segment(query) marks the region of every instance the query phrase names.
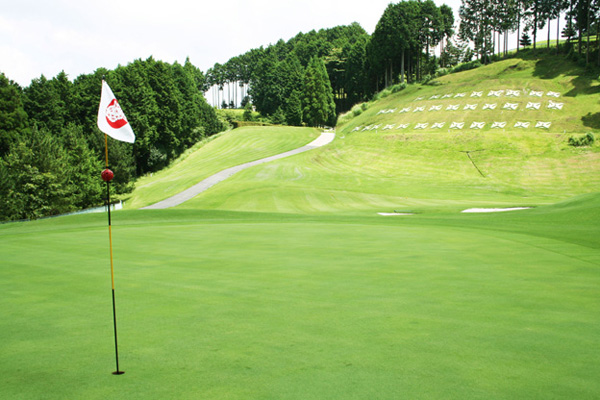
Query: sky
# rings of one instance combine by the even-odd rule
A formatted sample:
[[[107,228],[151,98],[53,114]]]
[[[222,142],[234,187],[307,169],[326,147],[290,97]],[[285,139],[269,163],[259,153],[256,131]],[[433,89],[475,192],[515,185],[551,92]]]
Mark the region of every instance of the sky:
[[[187,57],[204,72],[218,62],[222,63],[253,48],[276,43],[280,39],[288,40],[298,33],[357,22],[371,35],[390,0],[304,0],[300,1],[250,0],[46,0],[0,0],[0,72],[22,86],[28,86],[32,80],[43,75],[49,79],[64,70],[71,80],[82,74],[89,74],[101,67],[113,69],[120,65],[126,65],[136,59],[146,59],[151,56],[159,61],[184,63]],[[448,4],[457,15],[461,0],[434,0],[437,5]]]

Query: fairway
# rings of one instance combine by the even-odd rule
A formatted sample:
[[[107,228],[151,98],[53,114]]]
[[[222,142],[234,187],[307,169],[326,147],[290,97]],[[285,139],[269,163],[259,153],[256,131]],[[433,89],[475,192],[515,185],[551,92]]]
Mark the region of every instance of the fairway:
[[[600,287],[600,245],[597,234],[598,212],[581,217],[582,210],[598,208],[597,195],[578,202],[502,215],[454,215],[396,217],[314,217],[294,215],[164,210],[156,211],[124,211],[114,214],[114,232],[121,360],[125,375],[116,378],[109,373],[114,369],[106,232],[103,215],[87,215],[0,226],[3,267],[0,271],[1,292],[0,389],[10,399],[60,398],[113,399],[184,398],[274,399],[517,398],[595,398],[600,391],[598,381],[600,340],[598,291]],[[559,232],[548,232],[554,222],[571,219]],[[577,244],[592,231],[596,236]]]

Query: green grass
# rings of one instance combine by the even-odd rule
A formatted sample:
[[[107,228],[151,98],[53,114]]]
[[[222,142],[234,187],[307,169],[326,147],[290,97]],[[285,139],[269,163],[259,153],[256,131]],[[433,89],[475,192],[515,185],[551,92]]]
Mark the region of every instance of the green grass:
[[[107,234],[104,215],[87,215],[0,226],[0,249],[3,261],[0,271],[0,324],[0,388],[5,398],[168,399],[207,398],[230,399],[298,399],[565,398],[592,399],[600,393],[598,381],[600,340],[598,291],[600,287],[600,242],[598,235],[600,196],[593,195],[556,205],[510,214],[483,215],[435,214],[393,218],[289,215],[185,210],[124,211],[113,214],[113,227],[121,365],[126,374],[117,378],[109,373],[114,369]]]
[[[371,104],[367,110],[338,128],[336,141],[326,147],[245,170],[176,208],[165,210],[124,210],[112,215],[121,368],[127,373],[115,377],[109,259],[106,215],[90,214],[0,225],[0,391],[8,399],[594,399],[600,397],[600,228],[600,147],[572,148],[566,143],[570,133],[596,132],[597,82],[582,75],[572,64],[549,60],[516,59],[443,78],[442,86],[413,86]],[[412,101],[418,95],[452,91],[470,85],[473,90],[500,89],[499,85],[560,90],[569,109],[555,120],[567,133],[507,130],[503,132],[351,132],[353,127],[390,118],[376,112]],[[141,179],[126,206],[133,209],[163,199],[224,168],[302,146],[320,134],[317,129],[247,128],[229,132],[195,147],[165,171]],[[460,209],[482,206],[535,206],[530,210],[492,214],[460,214]],[[412,216],[381,217],[376,211],[416,211]]]
[[[508,131],[520,131],[513,127],[517,121],[531,122],[533,127],[526,132],[542,134],[549,133],[582,133],[599,130],[600,126],[595,123],[589,125],[584,117],[593,118],[597,114],[600,86],[596,75],[587,76],[584,69],[576,66],[563,57],[538,59],[526,58],[513,58],[461,73],[447,75],[436,80],[436,85],[413,85],[395,95],[391,95],[379,101],[359,116],[342,126],[344,132],[349,133],[355,128],[381,124],[379,131],[388,124],[410,123],[410,127],[405,130],[392,130],[399,133],[413,132],[417,123],[430,123],[425,132],[438,133],[441,129],[432,129],[433,123],[442,122],[447,123],[441,131],[448,131],[452,122],[465,122],[464,130],[468,130],[472,122],[486,122],[486,126],[477,133],[501,134]],[[491,90],[521,90],[521,95],[516,98],[504,96],[499,98],[487,96]],[[527,96],[532,90],[546,93],[550,91],[561,93],[560,99],[545,96],[541,98]],[[549,100],[564,103],[563,110],[547,110]],[[493,131],[490,126],[496,121],[507,122],[507,128]],[[551,122],[551,128],[547,130],[533,128],[538,121]],[[540,110],[527,110],[526,105],[530,102],[538,102],[542,104]],[[518,104],[518,110],[502,110],[503,105],[508,102]],[[459,93],[467,93],[465,98],[440,98],[446,94],[455,95]],[[470,98],[472,91],[483,91],[483,98]],[[497,103],[496,110],[482,110],[487,103]],[[449,105],[460,105],[459,111],[445,111]],[[397,109],[395,113],[377,115],[381,110]],[[466,104],[477,104],[476,110],[464,110]],[[410,112],[401,115],[398,111],[408,107],[412,108]],[[440,111],[428,111],[431,106],[443,106]],[[413,112],[416,107],[426,107],[424,112]],[[440,99],[431,99],[434,95],[439,95]]]
[[[516,132],[497,135],[484,135],[469,133],[455,134],[443,132],[434,135],[429,133],[391,134],[358,133],[336,138],[335,142],[327,147],[243,171],[180,206],[184,208],[312,213],[355,213],[368,214],[396,209],[407,209],[426,212],[450,208],[457,211],[468,206],[508,206],[545,204],[587,192],[600,185],[600,156],[598,147],[576,149],[568,146],[561,137]],[[474,151],[471,155],[473,161],[485,176],[481,176],[468,157],[465,151]]]
[[[336,140],[327,147],[243,171],[181,206],[185,208],[252,211],[257,212],[371,214],[375,212],[405,209],[422,212],[457,211],[468,206],[512,206],[548,204],[592,191],[600,185],[600,145],[577,148],[568,145],[569,136],[598,131],[600,126],[597,122],[600,86],[597,79],[563,58],[534,59],[523,54],[523,58],[513,58],[476,69],[441,77],[438,86],[414,85],[370,104],[366,111],[338,126]],[[435,122],[446,121],[446,130],[383,129],[388,124]],[[488,125],[481,131],[466,129],[459,131],[447,129],[451,122],[461,120],[468,125],[473,121],[484,121]],[[427,106],[443,104],[443,111],[401,114],[397,111],[416,104]],[[500,109],[505,102],[520,103],[519,111],[483,110],[483,103],[496,102]],[[488,98],[489,90],[522,90],[519,98]],[[538,100],[525,96],[531,90],[561,93],[560,100],[546,96]],[[449,103],[479,105],[475,111],[444,111]],[[467,98],[428,100],[432,95],[467,92]],[[564,103],[564,110],[547,110],[548,99]],[[512,127],[519,120],[531,121],[532,128],[523,130]],[[496,130],[489,128],[494,121],[508,121],[507,129]],[[540,110],[524,110],[530,100],[544,103]],[[553,122],[550,130],[534,129],[536,121]],[[354,131],[355,127],[381,124],[377,131]],[[468,97],[472,91],[484,91],[484,97],[472,99]],[[396,113],[378,114],[381,110],[397,109]]]
[[[176,194],[190,187],[215,173],[227,168],[273,155],[297,148],[309,143],[319,135],[319,130],[310,128],[280,127],[271,127],[267,129],[259,127],[245,127],[228,132],[216,138],[212,138],[200,143],[173,163],[170,167],[153,174],[140,178],[136,183],[136,188],[131,197],[126,200],[125,204],[127,208],[140,208],[154,203]]]

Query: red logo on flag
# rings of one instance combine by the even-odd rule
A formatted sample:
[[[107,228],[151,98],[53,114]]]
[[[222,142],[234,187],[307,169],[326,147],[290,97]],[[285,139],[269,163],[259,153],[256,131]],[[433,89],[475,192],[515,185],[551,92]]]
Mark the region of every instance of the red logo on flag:
[[[108,106],[106,110],[106,119],[108,124],[113,128],[118,129],[124,126],[128,123],[123,112],[116,99],[113,99]]]

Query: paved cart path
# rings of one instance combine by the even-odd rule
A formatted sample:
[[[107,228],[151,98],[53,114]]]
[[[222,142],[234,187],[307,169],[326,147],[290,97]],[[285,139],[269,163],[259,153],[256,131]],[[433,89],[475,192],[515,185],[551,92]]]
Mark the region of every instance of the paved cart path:
[[[228,178],[238,172],[251,167],[257,165],[283,158],[297,154],[323,146],[333,141],[335,137],[335,132],[324,132],[314,141],[302,147],[276,155],[228,168],[217,173],[207,178],[195,185],[171,197],[140,209],[163,209],[173,207],[181,204],[191,199],[197,195],[218,183]]]

